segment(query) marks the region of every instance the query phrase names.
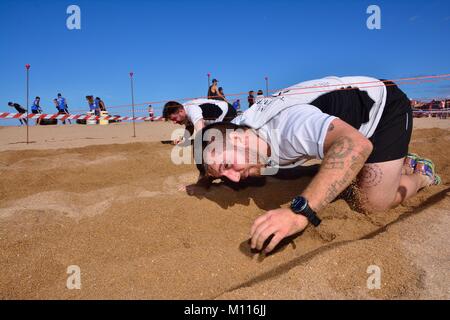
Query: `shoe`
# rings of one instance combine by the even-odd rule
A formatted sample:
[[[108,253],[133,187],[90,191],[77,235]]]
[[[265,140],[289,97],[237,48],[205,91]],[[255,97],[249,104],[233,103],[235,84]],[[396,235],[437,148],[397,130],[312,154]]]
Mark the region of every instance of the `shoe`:
[[[435,172],[435,166],[433,162],[429,159],[418,159],[415,166],[414,173],[418,173],[429,176],[431,182],[430,185],[440,185],[442,182],[441,178]]]
[[[417,154],[412,153],[408,153],[404,161],[404,165],[406,165],[412,169],[414,170],[416,166],[417,162],[420,158]]]

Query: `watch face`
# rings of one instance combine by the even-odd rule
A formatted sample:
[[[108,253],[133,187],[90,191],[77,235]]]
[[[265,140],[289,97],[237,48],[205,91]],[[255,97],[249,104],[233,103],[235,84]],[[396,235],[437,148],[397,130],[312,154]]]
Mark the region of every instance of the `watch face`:
[[[292,209],[297,212],[301,212],[306,206],[307,204],[307,200],[303,197],[297,197],[293,199],[291,206]]]

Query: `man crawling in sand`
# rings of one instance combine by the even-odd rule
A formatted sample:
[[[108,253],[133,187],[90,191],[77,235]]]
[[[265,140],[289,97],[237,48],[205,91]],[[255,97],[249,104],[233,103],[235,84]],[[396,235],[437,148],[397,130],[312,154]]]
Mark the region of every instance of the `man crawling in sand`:
[[[357,204],[360,209],[369,212],[385,211],[398,205],[417,194],[419,190],[428,186],[440,184],[441,180],[436,174],[433,162],[407,152],[413,126],[412,110],[409,99],[394,83],[367,77],[329,77],[300,83],[262,100],[230,123],[214,123],[204,128],[196,138],[196,145],[202,145],[194,150],[197,165],[202,175],[199,183],[224,177],[236,183],[251,176],[258,176],[273,168],[299,165],[312,158],[322,159],[318,172],[303,192],[293,199],[289,208],[272,210],[257,218],[251,229],[251,249],[262,250],[265,245],[264,253],[270,253],[283,238],[299,233],[311,224],[317,227],[320,223],[320,212],[352,184],[358,192]]]

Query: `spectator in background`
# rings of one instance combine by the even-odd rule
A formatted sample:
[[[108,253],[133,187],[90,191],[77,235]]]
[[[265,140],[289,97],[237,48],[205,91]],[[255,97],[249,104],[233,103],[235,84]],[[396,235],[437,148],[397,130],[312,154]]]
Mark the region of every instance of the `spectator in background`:
[[[233,107],[237,112],[240,111],[240,101],[239,99],[237,100],[233,103]]]
[[[150,119],[150,121],[154,121],[154,111],[152,105],[149,105],[148,108],[148,112]]]
[[[255,102],[254,91],[252,90],[250,91],[249,92],[247,100],[248,98],[248,107],[250,108]]]
[[[208,99],[217,100],[226,101],[225,97],[219,92],[218,84],[218,80],[217,79],[213,79],[212,84],[209,88],[208,91]]]
[[[226,98],[224,94],[223,89],[224,88],[220,87],[218,88],[219,94],[223,97],[223,101],[226,101]]]
[[[88,103],[90,112],[98,116],[100,115],[100,110],[98,105],[97,104],[96,100],[93,99],[95,98],[91,95],[92,96],[86,96],[86,99]]]
[[[25,114],[26,112],[26,111],[20,104],[11,102],[8,102],[8,106],[15,108],[17,112],[21,114]],[[19,120],[21,125],[26,124],[28,124],[28,122],[26,118],[22,119],[17,119]]]
[[[446,110],[446,100],[442,100],[440,103],[440,108],[441,110],[439,118],[441,119],[445,119],[447,118],[447,114],[445,108]]]
[[[31,110],[33,114],[41,114],[42,112],[42,110],[40,106],[40,97],[36,97],[34,101],[32,107],[31,105]],[[36,121],[36,125],[39,125],[41,121],[41,120],[39,117]]]
[[[257,103],[265,98],[264,95],[263,91],[262,90],[258,90],[256,99],[255,103]]]

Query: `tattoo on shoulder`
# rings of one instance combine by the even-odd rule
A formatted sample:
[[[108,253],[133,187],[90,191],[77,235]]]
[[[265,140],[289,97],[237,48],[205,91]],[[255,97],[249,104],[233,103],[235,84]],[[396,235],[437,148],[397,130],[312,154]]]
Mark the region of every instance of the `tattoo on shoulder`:
[[[334,130],[335,126],[331,123],[328,129],[328,132],[330,132]]]

